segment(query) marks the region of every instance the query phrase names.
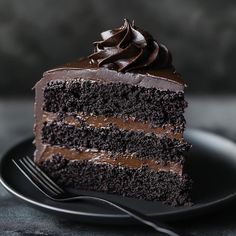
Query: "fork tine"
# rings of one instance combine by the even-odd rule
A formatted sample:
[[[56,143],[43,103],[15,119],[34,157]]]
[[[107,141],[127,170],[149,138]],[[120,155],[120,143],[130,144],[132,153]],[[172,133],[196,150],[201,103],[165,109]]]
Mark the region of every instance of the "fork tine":
[[[19,161],[21,161],[36,175],[39,180],[40,178],[40,181],[44,183],[47,187],[54,191],[56,194],[60,194],[62,192],[58,190],[47,181],[41,174],[42,171],[41,170],[39,171],[33,166],[32,165],[28,163],[27,159],[24,157]]]
[[[32,159],[27,156],[25,158],[24,156],[25,162],[26,163],[29,165],[31,165],[38,174],[41,175],[44,181],[52,186],[57,189],[60,193],[64,193],[64,190],[61,188],[53,181],[37,166],[32,160]]]
[[[35,175],[20,159],[18,159],[18,163],[16,160],[12,159],[13,162],[16,166],[33,185],[44,194],[48,196],[50,198],[52,198],[52,195],[58,195],[46,185],[36,176]],[[29,176],[33,176],[35,180],[34,180]]]

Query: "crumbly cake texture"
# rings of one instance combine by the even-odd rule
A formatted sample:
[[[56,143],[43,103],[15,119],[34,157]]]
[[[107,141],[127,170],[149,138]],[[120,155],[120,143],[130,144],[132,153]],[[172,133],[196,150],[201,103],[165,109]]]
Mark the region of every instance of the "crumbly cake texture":
[[[51,123],[45,122],[42,131],[42,142],[46,144],[61,146],[78,150],[82,147],[90,149],[94,148],[99,150],[110,151],[117,153],[135,153],[135,156],[141,159],[143,158],[148,159],[156,159],[163,162],[172,161],[179,162],[183,162],[183,152],[189,149],[189,145],[186,141],[180,140],[172,139],[165,137],[161,138],[161,139],[152,133],[144,134],[143,132],[122,130],[111,125],[105,128],[95,128],[92,126],[82,126],[78,128],[73,126],[62,123],[53,122]]]
[[[101,84],[97,82],[78,80],[74,80],[70,81],[52,81],[48,83],[44,91],[44,95],[45,101],[44,106],[44,110],[49,112],[60,113],[85,112],[89,114],[92,113],[96,115],[115,116],[119,116],[123,118],[131,117],[137,120],[150,123],[154,125],[159,125],[172,124],[174,129],[184,129],[185,125],[185,120],[183,114],[184,110],[187,106],[183,92],[160,91],[154,88],[147,88],[119,83]]]
[[[158,43],[147,33],[126,21],[122,27],[102,33],[103,41],[95,42],[95,52],[88,57],[45,72],[42,79],[35,86],[36,95],[35,106],[35,125],[34,129],[36,150],[34,159],[36,164],[61,186],[77,189],[90,190],[129,197],[153,201],[158,201],[175,206],[187,204],[191,202],[190,196],[192,181],[184,171],[185,154],[191,146],[183,137],[185,126],[184,112],[187,105],[184,96],[184,83],[172,64],[172,56],[166,47]]]
[[[152,171],[145,167],[135,169],[120,167],[115,167],[105,164],[98,164],[86,161],[69,161],[61,156],[59,155],[54,155],[53,158],[44,162],[41,167],[43,171],[52,177],[52,179],[60,185],[68,188],[92,190],[101,192],[105,192],[113,194],[118,194],[124,196],[153,201],[157,199],[165,203],[173,206],[186,204],[186,199],[189,199],[189,193],[192,183],[186,175],[180,176],[166,172],[160,172]]]

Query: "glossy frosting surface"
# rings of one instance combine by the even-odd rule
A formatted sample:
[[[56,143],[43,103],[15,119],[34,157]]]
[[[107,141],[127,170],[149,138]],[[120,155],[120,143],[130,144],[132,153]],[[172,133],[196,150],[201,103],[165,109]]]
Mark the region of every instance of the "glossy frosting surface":
[[[99,67],[103,66],[120,71],[124,72],[131,71],[141,68],[172,68],[172,58],[171,54],[167,48],[163,45],[157,43],[149,33],[135,26],[134,22],[130,23],[126,18],[123,26],[110,30],[105,31],[101,33],[102,41],[96,42],[94,43],[95,47],[94,53],[89,56],[92,63],[98,62]]]
[[[110,30],[105,31],[101,33],[102,40],[94,43],[95,47],[94,52],[87,57],[76,60],[48,71],[44,74],[44,78],[49,76],[51,74],[60,71],[58,78],[70,79],[78,77],[88,79],[104,82],[118,83],[116,82],[131,84],[146,87],[154,87],[161,90],[179,91],[183,91],[186,86],[179,73],[175,69],[172,63],[172,57],[170,52],[165,45],[159,43],[147,32],[135,26],[133,22],[132,24],[126,19],[123,26]]]

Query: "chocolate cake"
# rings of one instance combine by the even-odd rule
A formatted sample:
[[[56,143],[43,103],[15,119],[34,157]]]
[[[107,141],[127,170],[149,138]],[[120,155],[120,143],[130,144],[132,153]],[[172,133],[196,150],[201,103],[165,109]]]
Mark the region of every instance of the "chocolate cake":
[[[191,180],[183,171],[185,158],[184,154],[191,146],[182,138],[185,127],[184,111],[187,105],[184,96],[185,83],[181,80],[181,76],[176,71],[172,63],[172,57],[168,49],[163,45],[154,40],[150,34],[126,20],[123,26],[101,33],[102,40],[94,43],[95,47],[94,52],[87,57],[45,72],[42,79],[35,86],[36,95],[35,110],[35,140],[36,150],[34,160],[50,177],[63,187],[103,192],[141,199],[161,201],[173,205],[182,205],[190,202],[189,193],[191,189]]]

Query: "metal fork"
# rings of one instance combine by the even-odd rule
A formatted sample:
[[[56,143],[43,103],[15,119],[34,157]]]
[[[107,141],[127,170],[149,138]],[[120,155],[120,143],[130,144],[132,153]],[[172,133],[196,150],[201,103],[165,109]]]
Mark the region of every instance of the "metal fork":
[[[158,232],[171,236],[183,236],[183,234],[178,233],[172,229],[168,226],[158,222],[154,222],[146,215],[128,207],[111,201],[100,197],[91,196],[87,195],[78,195],[71,193],[66,192],[47,176],[29,157],[24,157],[22,158],[12,159],[13,162],[20,171],[38,190],[49,198],[54,201],[63,202],[73,201],[78,200],[92,200],[100,202],[105,203],[127,214],[138,221],[144,224],[153,228]]]

